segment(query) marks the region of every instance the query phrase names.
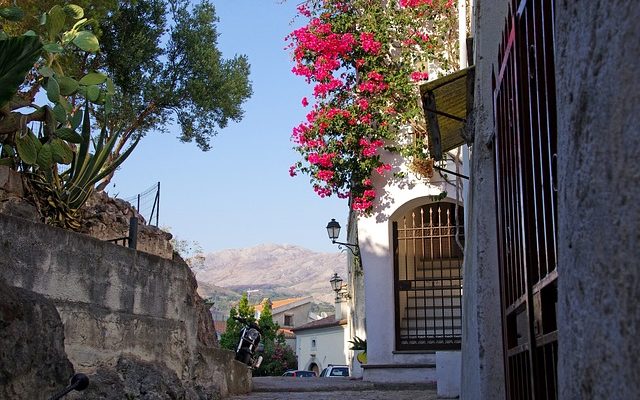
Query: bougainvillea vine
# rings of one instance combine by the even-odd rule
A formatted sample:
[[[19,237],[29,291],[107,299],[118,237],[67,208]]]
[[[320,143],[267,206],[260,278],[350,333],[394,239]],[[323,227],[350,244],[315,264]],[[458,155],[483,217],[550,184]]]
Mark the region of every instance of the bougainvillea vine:
[[[426,157],[423,143],[401,141],[401,127],[412,126],[414,131],[422,129],[424,124],[419,106],[417,84],[429,79],[429,68],[447,70],[455,54],[454,41],[456,14],[451,0],[310,0],[298,6],[298,12],[308,23],[292,32],[287,38],[295,65],[291,71],[313,85],[313,102],[305,97],[301,101],[302,106],[310,108],[305,120],[293,129],[292,140],[302,159],[290,168],[289,173],[294,177],[298,172],[310,175],[314,191],[322,197],[334,195],[349,199],[351,208],[362,213],[371,213],[377,193],[371,181],[375,174],[388,175],[393,168],[381,158],[381,150],[396,151],[407,157]]]

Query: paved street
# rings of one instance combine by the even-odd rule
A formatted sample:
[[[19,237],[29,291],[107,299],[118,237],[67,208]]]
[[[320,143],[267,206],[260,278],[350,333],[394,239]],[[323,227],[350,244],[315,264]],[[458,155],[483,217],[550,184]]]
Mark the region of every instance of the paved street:
[[[249,394],[230,397],[230,400],[433,400],[437,398],[435,385],[411,385],[389,384],[382,385],[345,378],[302,378],[280,377],[258,377],[253,379],[253,392]]]

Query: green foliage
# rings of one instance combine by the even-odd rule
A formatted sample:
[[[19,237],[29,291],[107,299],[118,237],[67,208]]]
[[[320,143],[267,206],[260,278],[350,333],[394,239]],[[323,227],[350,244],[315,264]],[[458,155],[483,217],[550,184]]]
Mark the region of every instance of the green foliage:
[[[358,336],[354,336],[353,340],[347,341],[352,344],[351,345],[350,350],[364,350],[366,353],[367,347],[367,343],[366,339],[359,338]]]
[[[238,317],[243,318],[250,322],[256,322],[255,317],[255,308],[249,304],[247,294],[243,293],[242,297],[236,307],[232,307],[230,311],[230,316],[227,320],[226,332],[221,335],[220,342],[221,347],[224,348],[235,351],[235,350],[240,338],[240,332],[243,326],[233,318]]]
[[[275,341],[276,339],[278,329],[280,328],[278,324],[273,321],[273,318],[271,302],[267,299],[265,299],[262,304],[262,310],[259,318],[257,322],[259,327],[263,330],[263,339],[266,343],[266,341]]]
[[[41,31],[39,38],[32,31],[22,36],[0,40],[0,106],[6,106],[2,113],[7,117],[0,119],[0,132],[7,134],[0,159],[1,164],[14,166],[26,173],[32,185],[32,192],[43,220],[47,223],[78,230],[77,210],[84,204],[98,181],[113,173],[137,146],[137,140],[127,149],[115,157],[111,155],[122,132],[106,133],[106,124],[96,138],[91,135],[91,103],[103,108],[103,120],[110,110],[111,98],[115,92],[113,83],[108,76],[101,72],[73,69],[73,77],[67,74],[68,60],[79,56],[91,60],[100,47],[94,33],[86,29],[96,22],[84,17],[84,10],[80,6],[69,4],[63,6],[55,5],[40,17]],[[25,97],[32,96],[41,88],[45,89],[47,100],[51,103],[40,106],[25,102]],[[32,113],[24,114],[15,110],[27,106],[34,108]],[[36,122],[39,127],[37,136],[27,122]],[[31,87],[27,93],[16,93],[21,85]],[[81,135],[75,131],[82,125]],[[60,169],[59,164],[71,166]]]
[[[115,85],[119,90],[114,100],[114,112],[109,120],[110,130],[124,130],[123,143],[137,136],[143,136],[152,131],[163,130],[174,121],[180,126],[179,139],[184,142],[194,142],[203,150],[210,150],[210,139],[231,120],[238,121],[243,117],[242,104],[253,93],[249,79],[249,64],[246,56],[236,56],[230,59],[224,59],[217,47],[217,18],[214,7],[208,0],[191,5],[185,0],[140,0],[135,2],[120,1],[119,8],[100,21],[102,51],[99,61],[102,68],[113,76]]]
[[[260,367],[254,371],[254,376],[280,376],[286,371],[292,369],[297,369],[297,359],[293,350],[281,341],[270,341],[265,343],[265,347],[263,355],[264,359]]]
[[[38,37],[30,36],[21,36],[19,37],[13,37],[0,40],[0,108],[2,108],[14,95],[19,87],[23,82],[27,73],[33,66],[39,57],[42,50],[42,43]]]

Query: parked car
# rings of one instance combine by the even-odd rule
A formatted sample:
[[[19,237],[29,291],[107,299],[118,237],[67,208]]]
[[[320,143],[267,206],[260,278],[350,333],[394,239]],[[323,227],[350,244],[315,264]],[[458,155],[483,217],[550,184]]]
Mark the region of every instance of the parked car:
[[[320,375],[320,377],[348,377],[349,375],[349,370],[348,366],[344,365],[331,365],[331,363],[328,367],[324,368]]]
[[[291,371],[287,371],[281,376],[298,377],[316,377],[316,373],[314,371],[298,370],[289,370]]]

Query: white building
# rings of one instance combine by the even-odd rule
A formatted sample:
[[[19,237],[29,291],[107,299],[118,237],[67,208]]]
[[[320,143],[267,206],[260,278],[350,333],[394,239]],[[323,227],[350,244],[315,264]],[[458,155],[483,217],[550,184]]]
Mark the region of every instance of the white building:
[[[346,319],[336,319],[335,314],[328,317],[315,321],[309,323],[293,329],[296,339],[296,353],[298,361],[298,369],[315,371],[318,376],[322,370],[331,364],[336,365],[346,365],[349,352],[346,340],[348,336],[348,328]]]

